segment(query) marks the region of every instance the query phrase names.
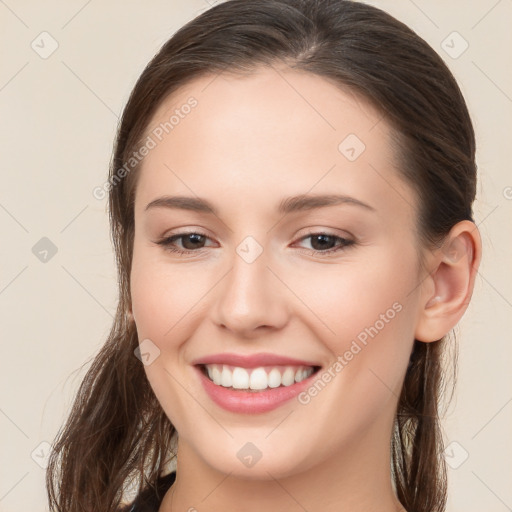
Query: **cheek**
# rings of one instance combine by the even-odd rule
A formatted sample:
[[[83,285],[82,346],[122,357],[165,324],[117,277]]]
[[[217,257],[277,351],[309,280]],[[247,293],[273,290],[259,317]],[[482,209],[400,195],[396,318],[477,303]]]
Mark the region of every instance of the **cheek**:
[[[154,338],[156,343],[176,337],[176,332],[182,330],[194,315],[195,308],[200,307],[201,299],[205,294],[205,287],[207,287],[206,272],[185,271],[175,266],[166,265],[160,257],[142,256],[138,257],[134,255],[131,277],[131,294],[133,314],[139,334],[139,340],[142,336],[152,339]]]
[[[361,391],[374,397],[380,386],[382,392],[389,394],[389,389],[399,391],[402,377],[408,361],[414,339],[415,313],[415,295],[411,292],[418,285],[415,255],[383,250],[379,254],[378,262],[351,262],[325,274],[325,279],[307,278],[301,288],[305,295],[308,288],[317,291],[308,295],[308,307],[317,313],[322,322],[318,322],[314,332],[332,354],[330,368],[334,375],[343,375],[342,379],[333,379],[347,386],[357,388],[357,396],[361,397]]]
[[[151,362],[144,367],[147,378],[156,397],[169,418],[178,431],[185,431],[191,428],[190,421],[194,420],[194,415],[190,410],[190,395],[184,392],[179,384],[190,378],[180,360],[181,353],[180,348],[193,334],[195,328],[194,309],[203,293],[198,282],[193,280],[190,274],[176,269],[170,270],[158,256],[134,252],[131,277],[131,287],[132,307],[139,343],[145,343],[149,339],[157,348],[150,344],[152,354],[157,354]]]
[[[341,262],[339,266],[330,265],[313,273],[304,273],[304,280],[296,281],[298,293],[310,309],[318,313],[318,317],[332,333],[335,340],[348,340],[356,337],[367,328],[376,324],[379,331],[389,330],[388,325],[401,323],[393,321],[399,316],[411,316],[397,313],[399,309],[404,311],[413,298],[411,292],[417,285],[416,273],[414,259],[408,259],[389,250],[387,254],[384,250],[379,252],[378,261],[353,261]]]

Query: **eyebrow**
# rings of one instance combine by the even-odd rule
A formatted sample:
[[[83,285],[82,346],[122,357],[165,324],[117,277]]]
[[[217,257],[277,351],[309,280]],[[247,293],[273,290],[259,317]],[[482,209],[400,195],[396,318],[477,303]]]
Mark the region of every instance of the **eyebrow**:
[[[284,199],[280,202],[278,207],[277,212],[281,214],[310,210],[318,208],[343,204],[358,206],[371,211],[377,211],[373,207],[357,199],[350,196],[329,194],[325,195],[309,195],[303,194]],[[188,210],[216,215],[218,215],[217,209],[208,201],[204,199],[196,197],[178,196],[162,196],[152,201],[146,206],[145,211],[152,208],[161,207]]]

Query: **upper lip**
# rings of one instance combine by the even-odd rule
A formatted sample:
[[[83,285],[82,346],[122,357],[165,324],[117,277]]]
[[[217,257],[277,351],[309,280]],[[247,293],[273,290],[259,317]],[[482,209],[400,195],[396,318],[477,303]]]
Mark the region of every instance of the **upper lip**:
[[[279,365],[298,366],[312,366],[310,367],[320,366],[318,363],[279,355],[270,353],[260,353],[248,355],[229,353],[220,353],[202,357],[192,361],[192,365],[223,364],[246,368],[254,368],[264,366],[275,366]]]

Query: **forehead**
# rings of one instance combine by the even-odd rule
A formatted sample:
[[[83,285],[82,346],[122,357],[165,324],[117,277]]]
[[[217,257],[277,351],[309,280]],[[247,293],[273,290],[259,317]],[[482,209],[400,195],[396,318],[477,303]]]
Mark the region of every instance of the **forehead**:
[[[293,136],[298,137],[302,132],[302,139],[313,136],[338,140],[348,129],[363,139],[373,139],[366,134],[378,126],[380,134],[386,137],[390,130],[381,113],[375,109],[367,98],[345,87],[341,87],[329,79],[283,66],[259,66],[249,74],[237,74],[224,72],[202,76],[187,83],[162,101],[146,130],[146,134],[171,120],[172,127],[167,127],[176,133],[184,130],[182,122],[186,117],[197,118],[200,111],[202,124],[208,123],[210,128],[214,126],[218,129],[208,135],[221,137],[226,134],[237,133],[245,136],[247,131],[241,132],[241,128],[254,129],[254,135],[274,137],[273,129],[277,123],[282,135],[281,143]],[[186,105],[191,96],[197,101],[197,106],[190,110]],[[305,124],[311,129],[306,131]],[[178,131],[178,123],[182,125]]]
[[[178,193],[203,196],[221,195],[246,206],[247,195],[269,199],[274,191],[277,196],[305,193],[311,190],[316,193],[337,192],[359,194],[361,200],[380,202],[402,200],[404,213],[414,202],[411,191],[396,172],[396,157],[391,143],[392,130],[380,112],[375,109],[367,99],[318,76],[284,67],[261,67],[249,75],[240,76],[229,73],[212,74],[193,80],[165,99],[155,113],[145,132],[144,139],[151,138],[155,145],[142,161],[137,196],[148,200],[159,193]]]

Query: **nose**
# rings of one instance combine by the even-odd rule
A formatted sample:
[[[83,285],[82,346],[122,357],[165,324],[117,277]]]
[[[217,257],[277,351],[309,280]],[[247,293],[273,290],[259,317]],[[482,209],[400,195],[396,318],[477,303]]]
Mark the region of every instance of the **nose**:
[[[236,338],[253,338],[259,336],[262,332],[276,330],[284,327],[289,319],[289,310],[287,302],[285,286],[276,276],[275,270],[268,267],[268,260],[265,250],[257,259],[251,262],[246,261],[236,253],[233,256],[231,269],[223,279],[217,288],[217,295],[213,312],[215,323],[221,328],[229,330]]]

